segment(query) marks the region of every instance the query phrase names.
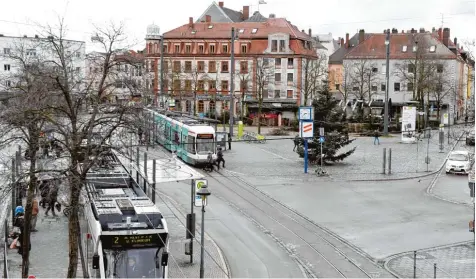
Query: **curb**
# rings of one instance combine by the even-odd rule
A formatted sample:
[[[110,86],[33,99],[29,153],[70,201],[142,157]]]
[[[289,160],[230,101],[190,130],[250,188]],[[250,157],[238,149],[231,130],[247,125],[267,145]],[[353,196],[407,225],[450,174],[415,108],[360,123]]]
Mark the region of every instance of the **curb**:
[[[225,270],[227,278],[231,278],[231,273],[228,262],[221,249],[211,237],[206,233],[205,232],[205,236],[212,244],[217,250],[220,258],[221,264],[221,265]],[[179,205],[175,200],[168,195],[165,194],[161,191],[157,190],[157,192],[159,192],[173,203],[176,210],[184,217],[185,217],[187,213],[184,213],[180,206],[175,205]]]
[[[426,193],[430,196],[443,201],[455,204],[462,205],[472,208],[473,206],[472,204],[456,201],[439,196],[440,195],[433,194],[433,190],[435,186],[438,179],[441,175],[446,162],[448,160],[449,154],[449,152],[444,161],[444,162],[437,172],[439,172],[437,174],[432,180],[426,190]],[[466,132],[464,130],[461,135],[458,138],[456,142],[453,146],[450,152],[453,151],[456,146]]]
[[[368,182],[389,181],[396,181],[407,180],[425,177],[430,176],[438,173],[437,177],[439,177],[439,173],[441,173],[441,171],[444,167],[449,156],[450,152],[452,152],[463,136],[464,136],[465,132],[464,130],[462,133],[455,142],[449,151],[446,157],[440,167],[436,170],[425,174],[406,177],[396,178],[387,178],[365,179],[345,180],[343,181],[354,182]],[[433,188],[432,183],[433,185],[437,182],[434,178],[430,184],[431,188]],[[431,189],[429,193],[427,188],[427,193],[431,195]]]
[[[411,254],[415,251],[419,252],[423,252],[441,249],[457,246],[462,245],[475,243],[473,239],[469,241],[457,242],[457,243],[442,245],[429,248],[426,248],[418,250],[404,252],[395,254],[385,258],[381,261],[384,261],[383,267],[384,267],[386,271],[387,271],[393,275],[397,278],[402,278],[395,272],[391,270],[388,266],[389,262],[394,259],[400,257],[410,254]]]

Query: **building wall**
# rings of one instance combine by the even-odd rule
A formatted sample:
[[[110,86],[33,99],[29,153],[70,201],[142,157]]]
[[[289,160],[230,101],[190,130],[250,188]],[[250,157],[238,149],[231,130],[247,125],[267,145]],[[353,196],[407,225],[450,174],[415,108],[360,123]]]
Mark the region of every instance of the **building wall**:
[[[56,56],[52,54],[51,50],[47,49],[48,45],[45,41],[45,38],[25,37],[16,37],[0,36],[0,80],[2,81],[0,85],[0,93],[8,91],[7,83],[13,84],[14,80],[14,76],[21,68],[17,61],[8,57],[8,52],[18,55],[23,53],[25,61],[35,61],[58,60]],[[70,58],[72,62],[71,65],[75,72],[75,78],[80,79],[86,75],[85,56],[85,43],[80,41],[65,40],[64,43],[66,52],[65,56]]]
[[[328,70],[329,72],[329,85],[331,92],[338,91],[339,91],[335,84],[337,84],[342,87],[343,81],[343,76],[344,72],[343,65],[341,64],[329,64]]]

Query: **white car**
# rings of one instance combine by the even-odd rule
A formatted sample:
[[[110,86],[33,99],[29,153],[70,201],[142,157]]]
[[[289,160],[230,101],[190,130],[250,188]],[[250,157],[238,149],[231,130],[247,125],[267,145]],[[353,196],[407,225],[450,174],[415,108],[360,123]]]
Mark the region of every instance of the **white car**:
[[[467,174],[471,171],[472,163],[472,155],[467,151],[454,151],[450,153],[450,154],[446,164],[446,173],[458,173]]]

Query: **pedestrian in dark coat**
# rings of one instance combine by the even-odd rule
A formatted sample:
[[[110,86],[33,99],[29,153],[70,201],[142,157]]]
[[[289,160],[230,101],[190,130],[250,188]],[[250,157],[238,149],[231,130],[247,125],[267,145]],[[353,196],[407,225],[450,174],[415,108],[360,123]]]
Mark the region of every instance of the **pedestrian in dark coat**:
[[[55,205],[57,201],[59,187],[56,185],[52,185],[48,195],[48,207],[45,213],[46,216],[48,216],[48,213],[51,208],[52,211],[53,216],[56,216],[55,211]]]
[[[232,138],[230,133],[228,133],[228,149],[231,150],[231,146]]]

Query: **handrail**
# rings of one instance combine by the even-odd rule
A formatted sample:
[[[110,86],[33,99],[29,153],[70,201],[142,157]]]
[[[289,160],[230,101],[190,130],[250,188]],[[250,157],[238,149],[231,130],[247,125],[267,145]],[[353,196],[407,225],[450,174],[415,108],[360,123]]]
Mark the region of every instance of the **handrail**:
[[[3,262],[4,260],[3,269],[3,278],[9,278],[8,267],[8,255],[7,257],[8,251],[8,228],[8,222],[7,218],[4,222],[4,243]]]

